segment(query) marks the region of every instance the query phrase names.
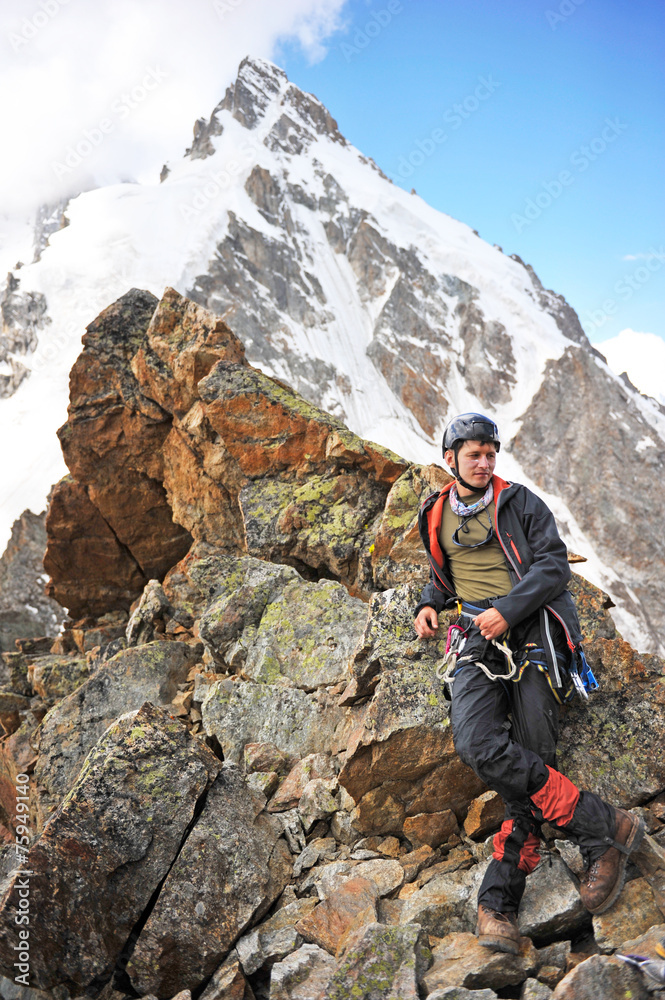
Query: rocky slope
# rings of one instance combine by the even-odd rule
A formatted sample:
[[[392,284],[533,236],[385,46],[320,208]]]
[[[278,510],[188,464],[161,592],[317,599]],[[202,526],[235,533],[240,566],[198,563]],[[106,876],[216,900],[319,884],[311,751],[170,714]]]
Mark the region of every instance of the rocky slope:
[[[221,320],[170,289],[160,301],[132,290],[91,323],[72,375],[70,412],[60,436],[71,472],[54,490],[47,519],[50,589],[73,613],[57,639],[19,640],[15,652],[3,652],[0,694],[0,824],[6,844],[0,856],[0,992],[22,1000],[143,997],[218,1000],[400,1000],[510,997],[647,998],[645,977],[614,956],[619,950],[654,955],[665,933],[665,661],[636,653],[617,633],[604,594],[578,576],[573,583],[592,665],[603,685],[587,706],[572,703],[567,709],[560,754],[565,772],[612,801],[640,811],[651,830],[621,898],[607,914],[592,919],[582,908],[577,887],[579,855],[557,840],[531,877],[519,919],[524,936],[519,957],[493,954],[475,943],[475,897],[502,814],[501,802],[458,760],[452,742],[446,700],[436,673],[446,641],[418,642],[412,628],[412,611],[425,575],[416,524],[419,500],[448,478],[440,467],[414,465],[350,432],[343,423],[248,363],[240,341]],[[29,914],[29,938],[21,936],[20,914]]]
[[[411,460],[427,464],[438,459],[441,428],[449,414],[475,408],[492,411],[503,431],[503,472],[546,493],[571,548],[589,557],[584,572],[612,595],[618,625],[640,649],[665,650],[665,570],[656,491],[665,460],[665,417],[658,406],[615,377],[588,343],[573,310],[562,297],[544,288],[530,267],[484,242],[469,227],[440,213],[390,183],[378,168],[345,140],[327,109],[314,96],[303,93],[274,65],[249,58],[241,64],[237,79],[208,119],[197,122],[192,147],[155,185],[126,184],[86,193],[44,213],[37,232],[38,259],[11,273],[5,297],[10,314],[5,365],[6,390],[17,389],[0,406],[14,432],[7,444],[6,467],[23,472],[7,487],[19,509],[36,508],[61,473],[60,455],[45,430],[45,411],[53,429],[64,419],[67,375],[78,354],[80,333],[93,315],[134,285],[161,296],[167,284],[221,316],[245,346],[248,360],[267,374],[284,380],[306,399],[343,420],[353,432],[397,449]]]

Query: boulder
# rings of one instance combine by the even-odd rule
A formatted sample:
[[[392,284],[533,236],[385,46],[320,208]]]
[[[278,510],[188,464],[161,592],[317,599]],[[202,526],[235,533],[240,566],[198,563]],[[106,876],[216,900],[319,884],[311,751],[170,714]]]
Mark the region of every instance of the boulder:
[[[457,871],[452,873],[435,876],[407,899],[403,908],[401,919],[403,923],[418,923],[429,933],[439,937],[443,937],[454,932],[471,931],[475,926],[475,884],[472,872]],[[467,913],[467,905],[473,893],[472,913]]]
[[[296,924],[296,928],[306,941],[317,945],[334,955],[343,950],[348,933],[364,924],[375,923],[377,916],[377,905],[379,896],[375,882],[365,877],[355,876],[345,880],[338,890],[319,903],[314,910],[304,917]]]
[[[622,943],[629,939],[644,933],[651,927],[662,923],[663,917],[655,902],[653,891],[645,878],[638,878],[631,881],[625,885],[618,899],[609,910],[602,914],[593,917],[594,936],[601,952],[611,952],[622,947]]]
[[[471,802],[467,815],[464,821],[464,831],[468,837],[479,840],[484,839],[487,835],[500,827],[504,817],[505,804],[499,794],[490,790],[486,792]]]
[[[160,641],[124,650],[104,663],[83,684],[52,708],[45,717],[39,731],[39,755],[35,770],[35,778],[46,789],[54,804],[63,796],[75,781],[87,753],[111,723],[124,713],[135,710],[147,701],[159,706],[169,706],[180,684],[186,681],[189,669],[198,659],[195,649],[185,643]]]
[[[127,967],[127,972],[135,988],[142,994],[150,992],[158,996],[171,996],[182,988],[196,988],[209,978],[249,923],[264,914],[281,893],[291,876],[291,857],[279,823],[261,811],[261,803],[252,797],[237,766],[226,761],[209,791],[203,809],[167,877],[154,907],[141,931]]]
[[[553,1000],[597,1000],[601,997],[605,1000],[624,1000],[628,997],[632,1000],[646,1000],[650,995],[643,980],[641,973],[617,958],[604,955],[593,955],[570,971],[554,990]]]
[[[244,974],[249,976],[266,965],[282,959],[303,944],[299,925],[317,905],[316,900],[310,897],[294,901],[281,908],[271,917],[244,935],[236,942],[235,950],[240,960]]]
[[[433,964],[422,980],[429,996],[436,989],[455,986],[478,990],[487,988],[498,990],[511,985],[517,985],[535,973],[537,965],[537,953],[530,940],[522,936],[519,955],[515,956],[493,951],[480,945],[472,933],[451,933],[433,948]]]
[[[317,821],[327,819],[336,811],[337,805],[333,796],[337,789],[337,779],[314,778],[308,782],[299,801],[298,806],[304,829],[308,832]]]
[[[181,723],[147,703],[137,711],[128,713],[112,725],[90,752],[73,788],[30,849],[25,869],[30,871],[30,980],[37,989],[48,990],[62,984],[79,994],[97,977],[108,978],[129,935],[173,863],[199,802],[220,768],[220,762],[200,740],[192,738]],[[22,877],[20,871],[12,876],[0,903],[0,967],[12,978],[19,928],[13,920],[20,906]]]
[[[297,688],[229,680],[222,680],[212,685],[201,707],[203,726],[206,733],[217,738],[227,759],[237,762],[241,759],[245,744],[252,742],[273,742],[282,748],[285,753],[300,758],[312,753],[324,753],[329,750],[335,730],[342,721],[342,712],[325,689],[313,694],[309,694]]]
[[[213,975],[201,996],[201,1000],[254,1000],[254,995],[245,977],[236,952],[232,950]]]
[[[327,579],[314,584],[294,579],[286,585],[279,596],[266,606],[260,621],[250,637],[244,631],[239,641],[243,647],[244,661],[241,668],[243,676],[258,682],[274,683],[287,681],[308,691],[324,685],[334,685],[347,679],[347,663],[362,633],[367,615],[367,607],[361,600],[351,597],[344,586]]]
[[[269,804],[268,810],[274,812],[284,811],[297,807],[309,782],[316,779],[336,781],[336,775],[335,766],[330,756],[324,753],[309,754],[295,763],[283,781],[278,791]]]
[[[388,926],[377,923],[370,923],[348,939],[347,949],[320,996],[320,1000],[345,1000],[350,996],[370,996],[375,1000],[391,1000],[397,996],[402,1000],[419,1000],[418,985],[429,964],[431,957],[426,934],[416,925]]]
[[[404,821],[403,830],[405,836],[415,848],[425,845],[435,848],[446,842],[450,836],[458,830],[457,820],[454,812],[448,809],[439,812],[423,813],[413,816],[407,816]]]
[[[80,686],[87,678],[90,672],[88,663],[84,657],[70,656],[47,655],[35,658],[28,668],[28,677],[34,692],[46,702],[51,703],[65,697]]]
[[[577,885],[564,862],[556,855],[550,855],[540,861],[534,872],[527,878],[525,892],[519,909],[519,924],[521,932],[539,943],[547,943],[558,938],[571,938],[589,923],[589,915],[582,903]]]
[[[270,983],[270,1000],[318,1000],[327,985],[336,966],[335,959],[325,950],[314,944],[305,944],[272,967]]]

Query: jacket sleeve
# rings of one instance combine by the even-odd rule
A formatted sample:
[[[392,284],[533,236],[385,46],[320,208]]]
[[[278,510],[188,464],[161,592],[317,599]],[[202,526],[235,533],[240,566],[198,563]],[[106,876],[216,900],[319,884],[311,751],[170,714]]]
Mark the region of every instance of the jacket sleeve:
[[[417,606],[414,613],[414,617],[418,617],[417,616],[423,607],[430,606],[434,608],[438,615],[444,607],[448,597],[435,585],[432,572],[430,570],[430,580],[423,589]]]
[[[532,491],[526,491],[526,499],[520,519],[520,527],[527,546],[517,544],[522,550],[523,565],[520,569],[522,578],[516,583],[509,594],[493,603],[511,627],[517,624],[544,605],[549,603],[564,591],[571,577],[566,547],[560,536],[552,512]]]

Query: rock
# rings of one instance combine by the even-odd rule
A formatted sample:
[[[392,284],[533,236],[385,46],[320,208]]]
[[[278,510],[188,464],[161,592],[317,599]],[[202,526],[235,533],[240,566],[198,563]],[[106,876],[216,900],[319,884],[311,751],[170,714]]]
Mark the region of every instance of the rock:
[[[244,749],[244,760],[245,770],[247,774],[255,772],[277,772],[277,774],[285,774],[290,768],[290,762],[288,756],[272,743],[248,743]]]
[[[249,788],[254,792],[258,794],[263,795],[266,800],[275,792],[279,785],[279,775],[275,772],[256,772],[246,775],[246,782]]]
[[[546,946],[538,949],[538,959],[542,967],[545,966],[553,966],[557,968],[567,970],[571,951],[571,941],[558,941]]]
[[[229,955],[216,971],[201,995],[201,1000],[254,1000],[254,995],[244,975],[236,951],[232,950]]]
[[[557,966],[543,965],[538,969],[537,976],[539,982],[547,987],[550,991],[554,989],[558,983],[562,980],[565,974],[564,970]]]
[[[160,620],[165,621],[173,615],[173,609],[159,581],[154,579],[148,581],[141,597],[138,605],[132,613],[126,628],[126,642],[127,648],[153,641],[156,621]]]
[[[418,983],[422,978],[431,958],[427,938],[419,926],[410,924],[397,927],[372,923],[349,938],[347,949],[320,996],[320,1000],[345,1000],[350,996],[370,996],[375,1000],[381,1000],[398,997],[402,1000],[419,1000]]]
[[[333,779],[327,778],[314,778],[307,783],[298,804],[298,809],[301,815],[304,829],[308,832],[317,820],[326,819],[336,811],[336,804],[333,794],[337,789],[337,777]]]
[[[438,855],[429,845],[425,844],[412,851],[400,856],[398,859],[404,870],[404,879],[406,883],[413,882],[421,870],[435,861]]]
[[[55,544],[52,514],[53,499],[47,518],[48,547],[45,565],[52,578],[52,595],[76,615],[110,610],[108,584],[135,569],[143,578],[139,592],[149,578],[160,578],[187,551],[192,541],[187,531],[173,520],[173,513],[165,495],[162,447],[171,427],[171,417],[155,400],[153,393],[145,394],[130,366],[134,355],[148,334],[147,330],[158,302],[151,294],[133,289],[104,311],[87,329],[83,350],[71,371],[68,422],[58,431],[64,456],[76,483],[82,486],[90,507],[97,511],[100,523],[108,526],[109,535],[98,535],[97,552],[74,545],[65,553],[67,542],[75,540],[77,524],[71,520],[74,510],[67,510],[68,530],[65,524]],[[116,588],[116,607],[129,607]],[[172,304],[162,301],[162,312]],[[124,574],[112,571],[126,566]]]
[[[321,900],[326,898],[340,889],[350,875],[355,875],[355,870],[359,863],[352,861],[336,861],[325,865],[317,872],[315,881],[317,894]]]
[[[292,854],[299,854],[306,847],[306,840],[300,816],[296,808],[295,809],[275,814],[282,827],[287,843]]]
[[[603,914],[593,917],[594,936],[601,952],[611,952],[619,948],[628,937],[634,937],[646,932],[649,928],[662,922],[663,916],[656,905],[653,892],[645,878],[638,878],[626,884],[617,900],[611,908]]]
[[[327,986],[336,964],[335,959],[327,952],[314,944],[304,944],[285,959],[272,966],[270,984],[270,1000],[318,1000],[322,992]]]
[[[204,729],[207,734],[216,736],[223,750],[225,758],[237,762],[241,759],[244,746],[249,742],[276,742],[287,754],[301,758],[312,753],[324,753],[329,749],[335,729],[342,720],[342,713],[325,689],[315,694],[307,694],[299,689],[248,682],[219,681],[210,688],[201,707]]]
[[[617,958],[603,955],[593,955],[570,971],[554,990],[553,1000],[597,1000],[601,997],[605,1000],[626,1000],[627,996],[634,1000],[647,1000],[649,995],[639,972]]]
[[[314,779],[323,779],[336,782],[336,774],[335,767],[330,756],[324,753],[313,753],[296,762],[268,806],[269,811],[277,812],[297,807],[309,782]]]
[[[442,489],[452,478],[442,469],[435,465],[424,466],[412,465],[393,484],[386,500],[385,507],[376,531],[371,563],[376,589],[385,590],[410,581],[421,583],[422,579],[423,556],[422,543],[418,529],[417,517],[420,504],[433,491]]]
[[[148,703],[114,723],[90,753],[74,787],[31,848],[26,866],[30,871],[30,975],[33,986],[46,990],[71,982],[80,993],[96,977],[108,977],[128,937],[175,858],[199,800],[218,771],[220,762],[202,742],[191,737],[183,725]],[[0,905],[0,965],[11,976],[19,929],[13,920],[19,904],[20,874],[13,877]]]
[[[435,876],[420,889],[415,891],[405,903],[402,913],[402,922],[407,923],[411,922],[420,924],[428,933],[441,937],[454,932],[469,931],[475,927],[475,904],[473,908],[473,916],[467,914],[467,904],[475,887],[472,874],[465,871],[458,871],[448,874]]]
[[[663,958],[661,951],[665,937],[665,924],[661,923],[652,927],[637,938],[624,941],[621,946],[623,952],[627,954],[640,954],[652,958]]]
[[[238,766],[226,761],[208,793],[204,807],[167,877],[156,903],[141,932],[126,970],[138,992],[152,992],[159,996],[170,996],[186,985],[195,989],[211,975],[248,924],[264,914],[281,893],[290,878],[292,867],[290,854],[281,834],[281,825],[261,811],[261,806],[251,797]]]
[[[351,818],[361,831],[370,834],[402,834],[405,817],[451,810],[457,814],[465,811],[473,797],[485,788],[473,772],[462,763],[455,753],[449,724],[448,711],[435,670],[443,654],[436,643],[420,644],[413,638],[412,609],[418,598],[416,585],[407,584],[372,598],[367,628],[356,653],[352,686],[357,682],[356,694],[366,690],[373,692],[356,727],[350,734],[339,780],[358,804]],[[354,701],[346,691],[341,703]]]
[[[473,867],[476,862],[472,854],[464,848],[459,848],[452,851],[450,855],[440,862],[429,864],[425,867],[421,866],[415,877],[415,884],[419,889],[433,878],[441,874],[447,874],[461,870],[467,870]],[[432,861],[437,857],[434,853]],[[404,857],[408,858],[409,854]]]
[[[156,642],[122,651],[106,662],[78,688],[52,708],[43,720],[39,737],[39,755],[34,775],[48,792],[54,804],[66,793],[76,778],[86,755],[108,726],[123,713],[137,709],[146,701],[159,706],[170,705],[180,683],[185,682],[190,668],[196,660],[196,654],[187,644],[178,642]]]
[[[339,843],[351,846],[359,839],[360,833],[354,828],[348,813],[342,810],[338,810],[333,815],[330,822],[330,832]]]
[[[367,607],[361,600],[351,597],[345,587],[330,580],[323,580],[316,584],[295,580],[286,585],[279,597],[267,605],[259,623],[249,639],[244,632],[239,641],[247,649],[242,669],[243,676],[258,682],[274,683],[283,678],[308,691],[324,685],[333,685],[347,679],[347,663],[362,633],[367,615]]]
[[[487,835],[500,827],[505,813],[505,804],[500,796],[496,792],[488,791],[471,802],[464,824],[464,830],[467,836],[476,839],[484,839]]]
[[[67,475],[55,485],[50,495],[46,519],[48,544],[44,560],[44,569],[51,576],[44,592],[75,616],[88,614],[99,615],[110,609],[121,608],[127,609],[146,584],[147,579],[89,497],[87,489]]]
[[[519,924],[521,933],[543,943],[559,938],[570,938],[589,922],[589,916],[581,901],[578,888],[563,861],[555,855],[551,855],[541,861],[533,873],[527,878],[525,892],[519,909]]]
[[[435,848],[446,842],[449,836],[458,830],[456,817],[452,810],[444,810],[439,812],[429,813],[422,813],[415,816],[407,816],[404,821],[403,828],[404,834],[415,848],[425,845]]]
[[[549,1000],[553,995],[552,991],[549,986],[544,983],[532,978],[528,978],[524,983],[520,995],[520,1000]]]
[[[557,751],[561,770],[579,786],[590,790],[616,805],[626,808],[639,805],[662,790],[665,785],[665,746],[661,737],[665,724],[665,704],[661,676],[621,639],[599,639],[594,640],[596,655],[591,657],[593,667],[602,677],[602,686],[584,707],[576,698],[570,704],[565,725],[562,729]]]
[[[489,989],[479,990],[468,990],[464,987],[453,986],[434,990],[434,992],[428,994],[427,1000],[497,1000],[497,995],[494,991]]]
[[[63,698],[78,688],[89,676],[89,667],[85,658],[81,657],[47,655],[36,658],[28,668],[28,677],[35,693],[41,697],[45,702],[53,702]]]
[[[303,944],[298,925],[307,918],[317,904],[315,899],[307,898],[298,900],[281,908],[270,918],[246,934],[237,941],[235,947],[245,975],[250,975],[267,964],[280,960]]]
[[[354,870],[354,876],[370,879],[375,885],[380,896],[388,895],[403,884],[404,878],[404,870],[397,860],[387,860],[378,859],[360,862]]]
[[[337,891],[331,894],[317,905],[315,909],[297,922],[296,928],[306,941],[316,944],[333,955],[338,954],[344,947],[348,933],[362,925],[375,922],[377,917],[377,904],[379,895],[375,882],[365,877],[356,876],[346,879]]]
[[[5,551],[0,557],[0,651],[15,652],[15,640],[30,637],[55,637],[63,620],[66,616],[63,608],[45,595],[43,579],[43,559],[46,546],[45,515],[26,510],[14,522]]]
[[[296,570],[289,566],[277,566],[258,559],[247,557],[235,558],[230,555],[216,558],[198,559],[187,567],[188,573],[199,579],[198,591],[203,591],[200,600],[204,605],[199,622],[199,633],[218,663],[228,669],[230,659],[239,669],[244,666],[248,650],[256,640],[256,633],[267,607],[277,600],[286,586],[303,582]],[[215,568],[214,578],[208,584],[209,568]],[[196,595],[192,593],[188,605],[195,608]],[[196,547],[196,553],[206,551],[200,545]],[[165,581],[169,589],[173,590],[173,584]],[[194,588],[190,582],[190,594]]]
[[[335,469],[320,475],[310,473],[305,484],[294,484],[273,479],[254,479],[240,491],[239,499],[246,528],[248,553],[278,562],[290,555],[322,575],[332,575],[355,585],[355,591],[368,595],[373,585],[368,573],[358,577],[359,562],[362,570],[362,555],[368,554],[372,536],[370,527],[383,510],[388,490],[387,486],[355,470]]]
[[[637,851],[631,856],[631,860],[640,870],[648,882],[653,892],[655,901],[661,913],[665,918],[665,849],[651,836],[645,835]]]
[[[536,972],[537,954],[530,940],[522,936],[519,955],[515,956],[492,951],[480,945],[475,935],[468,933],[450,933],[433,950],[433,964],[422,980],[429,995],[438,988],[458,986],[477,990],[487,988],[497,990],[510,985],[517,985]]]

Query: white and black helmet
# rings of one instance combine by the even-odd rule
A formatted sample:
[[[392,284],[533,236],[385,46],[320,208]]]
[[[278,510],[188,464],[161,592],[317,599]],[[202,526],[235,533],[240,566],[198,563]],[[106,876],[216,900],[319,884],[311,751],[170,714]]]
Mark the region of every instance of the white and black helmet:
[[[472,412],[468,412],[456,416],[449,421],[444,432],[442,446],[444,457],[447,450],[453,450],[456,456],[458,446],[463,442],[468,440],[494,444],[498,454],[500,447],[500,441],[498,429],[495,423],[483,414]]]

